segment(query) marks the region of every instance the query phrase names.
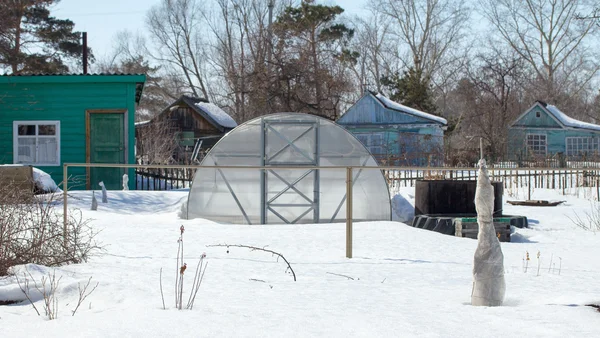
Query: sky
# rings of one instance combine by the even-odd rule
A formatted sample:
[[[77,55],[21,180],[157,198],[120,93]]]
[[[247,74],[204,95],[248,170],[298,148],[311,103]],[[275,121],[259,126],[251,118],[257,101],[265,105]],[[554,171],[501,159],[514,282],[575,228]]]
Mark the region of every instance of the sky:
[[[118,31],[128,30],[135,32],[144,30],[145,12],[154,5],[160,3],[161,0],[61,0],[51,11],[52,15],[62,19],[68,18],[74,22],[76,31],[84,31],[88,33],[88,44],[93,50],[97,58],[108,54],[112,47],[112,41]],[[319,3],[340,5],[345,10],[348,15],[358,15],[364,10],[367,0],[327,0]]]

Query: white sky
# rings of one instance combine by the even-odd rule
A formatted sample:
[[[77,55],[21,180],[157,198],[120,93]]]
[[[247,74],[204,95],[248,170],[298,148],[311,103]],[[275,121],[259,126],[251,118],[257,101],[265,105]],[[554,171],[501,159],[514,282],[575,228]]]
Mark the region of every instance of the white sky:
[[[161,1],[158,0],[62,0],[51,10],[51,14],[59,18],[68,18],[76,23],[75,30],[88,32],[88,43],[97,57],[102,57],[110,51],[112,46],[112,40],[117,32],[127,29],[135,32],[144,30],[145,14],[149,8]],[[368,0],[326,0],[319,3],[336,4],[345,9],[345,14],[360,15]]]

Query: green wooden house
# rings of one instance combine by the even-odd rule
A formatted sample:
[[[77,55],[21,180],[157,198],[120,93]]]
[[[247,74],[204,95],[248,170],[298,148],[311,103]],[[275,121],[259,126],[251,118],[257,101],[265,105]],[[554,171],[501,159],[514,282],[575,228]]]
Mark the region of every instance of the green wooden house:
[[[553,105],[538,100],[534,105],[517,118],[509,127],[508,136],[508,153],[511,160],[523,161],[536,160],[554,157],[572,160],[589,160],[598,158],[600,147],[600,125],[580,121],[568,116]]]
[[[393,101],[381,94],[368,92],[338,119],[337,123],[349,131],[363,143],[380,163],[384,164],[414,166],[440,166],[443,162],[443,134],[448,122],[443,118],[408,107]]]
[[[121,74],[87,74],[83,75],[10,75],[0,76],[0,163],[32,165],[50,174],[57,183],[64,182],[62,163],[135,163],[134,146],[134,116],[136,105],[139,101],[145,80],[145,75]],[[122,179],[125,169],[103,168],[69,168],[69,188],[88,189],[99,189],[98,182],[103,181],[108,189],[122,189]],[[130,190],[135,188],[134,170],[128,170]]]

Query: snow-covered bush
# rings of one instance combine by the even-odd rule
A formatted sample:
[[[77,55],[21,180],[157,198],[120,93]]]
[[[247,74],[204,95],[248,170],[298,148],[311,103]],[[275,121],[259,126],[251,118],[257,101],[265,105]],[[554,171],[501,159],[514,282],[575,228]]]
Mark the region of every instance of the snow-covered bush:
[[[54,266],[85,261],[91,253],[100,248],[95,240],[96,232],[90,227],[90,220],[83,218],[80,210],[71,210],[68,215],[66,227],[67,235],[65,240],[62,206],[58,208],[55,195],[31,198],[31,192],[23,190],[16,185],[8,184],[0,187],[0,276],[7,275],[9,267],[17,265],[31,263],[49,266]]]

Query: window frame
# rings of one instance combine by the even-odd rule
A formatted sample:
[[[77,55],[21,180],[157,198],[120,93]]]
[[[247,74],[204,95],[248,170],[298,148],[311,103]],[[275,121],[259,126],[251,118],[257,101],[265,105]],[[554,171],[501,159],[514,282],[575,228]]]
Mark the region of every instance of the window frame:
[[[13,121],[13,164],[19,164],[37,166],[60,166],[61,162],[61,145],[60,120],[19,120],[17,121]],[[45,139],[49,139],[51,138],[56,140],[56,162],[38,162],[39,156],[39,150],[38,141],[40,138]],[[36,153],[35,162],[18,162],[19,154],[19,138],[26,139],[36,139],[35,148]],[[18,135],[18,125],[35,125],[35,135]],[[55,125],[55,135],[39,135],[39,125]]]
[[[372,156],[378,157],[382,157],[386,155],[385,150],[385,132],[359,132],[354,134],[357,139],[367,148]],[[367,143],[363,142],[363,138],[366,139]]]
[[[574,157],[572,158],[587,156],[597,156],[600,152],[600,138],[587,136],[574,136],[570,137],[565,137],[565,152],[568,157]],[[584,143],[587,147],[587,149],[583,149]]]
[[[527,133],[525,139],[525,144],[527,151],[531,154],[535,156],[547,156],[548,152],[548,148],[547,135],[544,133]],[[537,153],[533,147],[529,145],[529,140],[530,136],[536,136],[540,137],[539,139],[540,143],[543,136],[544,142],[544,150],[543,154],[541,153]]]

